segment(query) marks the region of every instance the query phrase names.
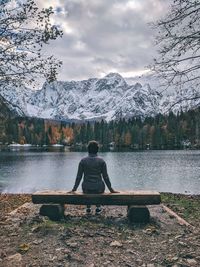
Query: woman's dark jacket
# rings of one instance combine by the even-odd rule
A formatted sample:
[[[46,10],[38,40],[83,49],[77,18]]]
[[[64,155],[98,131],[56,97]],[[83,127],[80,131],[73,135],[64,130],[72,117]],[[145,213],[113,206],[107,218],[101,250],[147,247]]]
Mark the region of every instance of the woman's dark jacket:
[[[95,154],[89,154],[88,156],[84,158],[80,161],[76,178],[75,184],[72,190],[76,191],[81,181],[83,174],[84,176],[82,185],[83,191],[96,191],[103,192],[105,188],[105,183],[110,191],[112,190],[112,189],[110,180],[107,171],[107,167],[105,161],[101,158],[99,157]]]

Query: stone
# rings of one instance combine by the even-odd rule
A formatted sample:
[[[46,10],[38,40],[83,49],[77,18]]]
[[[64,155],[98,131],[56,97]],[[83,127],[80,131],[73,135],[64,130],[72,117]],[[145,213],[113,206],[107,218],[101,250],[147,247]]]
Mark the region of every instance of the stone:
[[[106,261],[102,264],[105,266],[110,266],[111,262],[112,261]]]
[[[61,248],[56,248],[55,250],[56,252],[60,252],[61,251],[62,252],[66,249],[63,247],[59,247]]]
[[[172,256],[172,261],[175,261],[173,262],[178,261],[179,257],[178,259],[178,256],[174,256],[173,258]]]
[[[42,243],[44,241],[41,239],[37,239],[39,240],[35,240],[32,242],[34,245],[38,245]]]
[[[175,239],[178,239],[182,237],[184,235],[179,235],[175,236]]]
[[[121,243],[117,241],[114,241],[110,243],[110,246],[113,247],[122,247],[123,246],[122,243]]]
[[[39,214],[43,216],[47,216],[50,220],[57,221],[61,220],[64,216],[64,207],[62,205],[58,204],[45,204],[43,205],[42,205],[40,209]]]
[[[71,248],[76,248],[78,245],[78,243],[74,242],[68,242],[65,244]]]
[[[148,208],[145,206],[131,206],[129,207],[128,208],[128,213],[127,215],[130,222],[139,223],[148,223],[150,219],[150,214]]]
[[[139,266],[143,264],[143,261],[142,260],[138,258],[139,259],[135,259],[135,260],[137,263],[136,267],[137,266],[139,265]]]
[[[191,266],[197,266],[197,261],[194,259],[187,259],[187,263]]]
[[[143,233],[150,235],[155,234],[159,234],[159,233],[155,227],[153,226],[150,227],[143,230]]]
[[[126,253],[134,254],[138,254],[136,252],[130,249],[125,250],[128,252]]]
[[[1,250],[0,251],[0,257],[1,259],[6,257],[7,255],[7,253],[5,251]]]
[[[179,241],[178,244],[182,246],[186,247],[189,246],[185,243],[181,241]]]
[[[57,260],[57,256],[49,255],[49,261],[53,262],[53,261]]]

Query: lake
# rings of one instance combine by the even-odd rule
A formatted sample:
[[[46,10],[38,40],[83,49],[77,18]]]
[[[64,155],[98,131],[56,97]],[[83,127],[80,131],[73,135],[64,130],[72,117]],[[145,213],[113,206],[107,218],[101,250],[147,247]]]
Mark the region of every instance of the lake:
[[[109,152],[99,153],[99,156],[103,157],[107,163],[108,171],[113,187],[117,190],[153,189],[164,192],[200,194],[200,151],[183,150],[181,151],[149,151],[131,152]],[[31,193],[37,190],[52,189],[71,190],[75,180],[78,164],[81,158],[88,154],[84,152],[42,152],[20,151],[11,151],[7,152],[0,152],[0,190],[4,192],[15,193]]]

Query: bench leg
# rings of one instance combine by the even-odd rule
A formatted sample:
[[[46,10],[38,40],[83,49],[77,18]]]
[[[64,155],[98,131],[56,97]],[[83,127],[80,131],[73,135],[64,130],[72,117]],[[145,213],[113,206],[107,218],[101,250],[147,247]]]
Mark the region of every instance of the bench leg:
[[[46,204],[42,205],[40,209],[39,214],[43,216],[47,216],[50,220],[57,221],[63,218],[64,216],[64,205],[56,204]]]
[[[141,223],[148,223],[150,219],[150,214],[148,208],[145,206],[137,206],[133,205],[135,206],[129,206],[128,209],[127,215],[130,222]]]

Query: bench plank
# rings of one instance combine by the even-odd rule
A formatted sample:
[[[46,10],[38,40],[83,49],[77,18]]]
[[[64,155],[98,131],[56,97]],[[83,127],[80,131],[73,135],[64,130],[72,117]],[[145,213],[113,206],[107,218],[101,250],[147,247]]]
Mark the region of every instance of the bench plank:
[[[32,195],[32,202],[35,204],[42,204],[46,203],[63,204],[86,205],[89,204],[94,205],[98,204],[105,205],[154,205],[161,203],[161,197],[159,192],[155,191],[144,191],[141,190],[137,191],[128,191],[116,193],[91,194],[86,194],[79,192],[74,193],[70,193],[65,191],[47,191],[37,192]]]

